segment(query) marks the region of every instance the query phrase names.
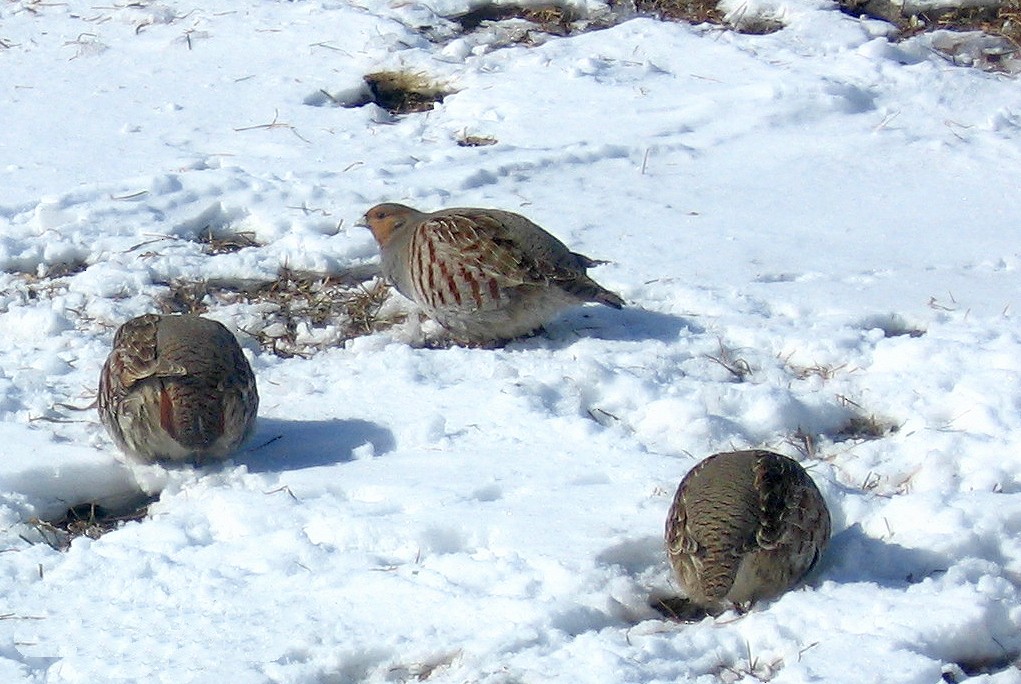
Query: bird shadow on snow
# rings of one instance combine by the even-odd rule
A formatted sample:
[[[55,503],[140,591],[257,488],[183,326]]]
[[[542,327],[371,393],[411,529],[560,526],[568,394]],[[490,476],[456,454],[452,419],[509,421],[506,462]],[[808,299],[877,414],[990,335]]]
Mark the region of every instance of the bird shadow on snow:
[[[860,524],[856,523],[832,537],[818,567],[811,574],[820,580],[830,580],[840,583],[872,582],[885,587],[894,588],[916,583],[947,570],[952,563],[950,558],[929,550],[906,547],[867,535]]]
[[[928,577],[944,572],[951,565],[949,557],[924,549],[909,548],[866,535],[860,524],[855,524],[833,536],[819,563],[805,579],[808,585],[817,585],[825,580],[842,584],[873,583],[879,586],[896,589],[921,582]],[[667,575],[671,575],[662,536],[647,536],[622,541],[606,548],[595,557],[600,564],[619,567],[625,574],[645,584],[662,570]],[[676,591],[663,586],[652,586],[648,598],[648,605],[663,615],[662,608],[670,608],[677,599]]]
[[[250,443],[252,447],[234,457],[235,462],[246,465],[251,473],[295,470],[344,463],[356,459],[356,450],[365,450],[365,455],[381,455],[394,449],[396,444],[394,436],[390,430],[372,422],[358,419],[314,421],[297,421],[260,418],[257,431]]]
[[[665,342],[675,341],[683,333],[697,335],[706,332],[703,327],[689,318],[650,310],[634,306],[627,306],[619,311],[605,307],[575,307],[545,326],[545,335],[541,336],[554,346],[568,345],[581,337],[615,341],[638,341],[657,340]]]
[[[606,548],[596,556],[596,560],[603,565],[618,566],[629,576],[638,577],[652,568],[666,562],[666,555],[663,537],[659,536],[647,536],[638,538],[624,540]]]
[[[944,571],[951,565],[949,557],[924,549],[911,548],[867,536],[859,524],[854,524],[832,538],[818,565],[806,579],[812,584],[825,579],[840,583],[873,582],[882,586],[899,587],[920,582],[926,578]],[[621,567],[629,576],[638,577],[656,566],[667,563],[663,537],[650,536],[623,541],[605,549],[596,557],[600,563]]]

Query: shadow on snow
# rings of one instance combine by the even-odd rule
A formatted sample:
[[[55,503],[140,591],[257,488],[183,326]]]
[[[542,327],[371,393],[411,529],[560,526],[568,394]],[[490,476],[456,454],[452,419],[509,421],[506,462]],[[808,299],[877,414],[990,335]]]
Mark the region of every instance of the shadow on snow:
[[[234,462],[246,465],[251,473],[285,471],[332,465],[353,460],[355,449],[371,444],[372,453],[377,456],[395,449],[395,438],[390,430],[374,423],[360,419],[313,421],[306,421],[259,418],[259,425],[248,449],[234,456]]]

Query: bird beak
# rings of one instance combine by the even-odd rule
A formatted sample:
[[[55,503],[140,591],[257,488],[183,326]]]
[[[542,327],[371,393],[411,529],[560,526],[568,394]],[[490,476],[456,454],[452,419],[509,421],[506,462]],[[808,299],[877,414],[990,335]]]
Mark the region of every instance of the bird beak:
[[[363,214],[359,219],[354,225],[358,227],[369,228],[369,222],[368,224],[367,214]]]

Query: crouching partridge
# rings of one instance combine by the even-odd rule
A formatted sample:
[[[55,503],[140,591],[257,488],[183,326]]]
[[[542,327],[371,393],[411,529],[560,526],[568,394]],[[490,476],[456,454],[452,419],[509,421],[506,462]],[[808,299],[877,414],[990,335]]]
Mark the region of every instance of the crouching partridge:
[[[254,375],[235,337],[221,323],[193,315],[162,315],[148,314],[127,321],[115,333],[113,348],[103,367],[99,385],[98,410],[101,421],[121,450],[138,462],[183,462],[199,464],[211,460],[225,458],[241,446],[253,431],[259,402]]]
[[[680,482],[666,522],[666,542],[669,560],[690,602],[712,614],[718,614],[729,607],[746,605],[758,600],[776,597],[789,589],[813,568],[826,546],[830,535],[830,516],[824,500],[810,476],[795,460],[762,449],[714,454],[696,465]]]
[[[507,211],[472,208],[451,208],[427,214],[400,204],[387,203],[372,207],[363,218],[380,247],[383,274],[400,293],[418,304],[432,318],[459,340],[479,344],[500,342],[532,333],[565,308],[591,301],[619,309],[625,302],[616,294],[602,287],[585,273],[588,268],[604,263],[569,250],[562,242],[525,217]]]

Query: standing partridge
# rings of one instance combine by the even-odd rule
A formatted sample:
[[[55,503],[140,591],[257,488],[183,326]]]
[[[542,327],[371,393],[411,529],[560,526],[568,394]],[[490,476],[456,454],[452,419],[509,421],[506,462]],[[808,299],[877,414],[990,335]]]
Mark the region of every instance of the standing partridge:
[[[380,248],[383,274],[401,294],[419,304],[429,316],[460,340],[482,344],[504,341],[532,333],[565,308],[589,301],[619,309],[625,304],[619,296],[596,283],[586,273],[586,269],[603,263],[569,250],[562,242],[523,216],[502,210],[470,208],[451,208],[427,214],[398,203],[376,205],[363,216]]]
[[[830,517],[826,504],[811,477],[795,460],[762,449],[714,454],[696,465],[680,482],[666,522],[666,542],[669,560],[690,602],[712,614],[718,614],[727,608],[778,596],[790,588],[810,571],[821,555],[830,537]]]
[[[113,348],[103,367],[99,384],[98,407],[100,419],[118,446],[128,455],[139,462],[186,462],[200,464],[209,460],[224,458],[239,448],[253,431],[258,407],[258,397],[254,375],[235,337],[219,322],[192,315],[161,315],[147,314],[125,322],[115,333]]]

